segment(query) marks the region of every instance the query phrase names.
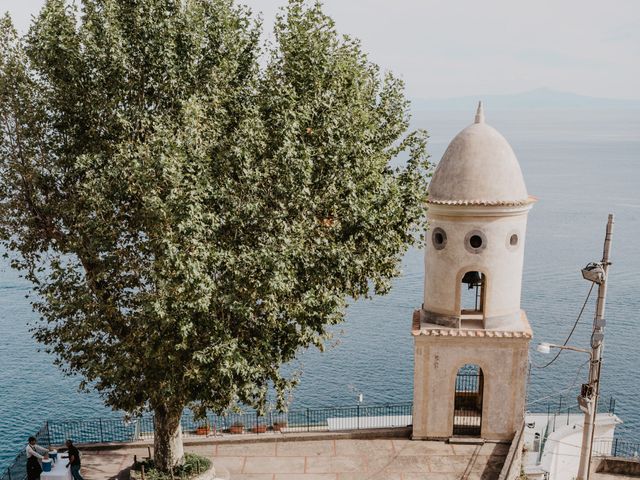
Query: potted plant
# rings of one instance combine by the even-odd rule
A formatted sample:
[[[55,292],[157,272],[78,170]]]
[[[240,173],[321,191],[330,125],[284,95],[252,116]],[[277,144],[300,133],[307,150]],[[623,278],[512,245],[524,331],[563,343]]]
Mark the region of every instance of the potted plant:
[[[282,419],[281,419],[273,422],[273,430],[279,432],[286,428],[288,424],[286,420]]]
[[[209,435],[211,429],[210,427],[208,418],[205,418],[204,424],[197,426],[196,431],[196,435]]]
[[[210,433],[210,429],[209,425],[205,425],[201,426],[198,426],[196,430],[196,435],[207,435]]]
[[[231,434],[240,434],[244,433],[244,425],[242,422],[238,421],[236,422],[235,422],[230,426],[229,430]]]
[[[251,431],[254,433],[265,433],[267,430],[267,425],[263,424],[259,424],[255,426],[254,426]]]

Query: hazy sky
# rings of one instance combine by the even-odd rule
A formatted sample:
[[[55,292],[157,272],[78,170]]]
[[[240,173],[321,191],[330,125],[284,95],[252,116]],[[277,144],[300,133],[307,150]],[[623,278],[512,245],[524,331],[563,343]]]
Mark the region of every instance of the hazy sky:
[[[544,87],[586,95],[615,98],[640,99],[640,0],[531,0],[527,1],[505,0],[324,0],[325,11],[334,18],[340,31],[360,38],[373,61],[399,75],[405,80],[409,96],[416,98],[439,98],[470,95],[513,93]],[[37,13],[45,0],[0,0],[0,11],[9,10],[20,30],[25,31],[32,15]],[[287,0],[243,0],[257,12],[263,12],[266,27],[270,30],[275,13]]]

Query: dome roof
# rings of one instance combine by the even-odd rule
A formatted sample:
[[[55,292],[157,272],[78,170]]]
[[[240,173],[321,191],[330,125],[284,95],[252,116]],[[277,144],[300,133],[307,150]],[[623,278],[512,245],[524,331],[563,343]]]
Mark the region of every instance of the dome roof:
[[[428,202],[438,204],[514,205],[529,203],[529,197],[518,161],[511,147],[505,138],[494,128],[484,123],[484,114],[480,102],[474,123],[463,130],[451,141],[435,171],[428,189],[429,195]]]

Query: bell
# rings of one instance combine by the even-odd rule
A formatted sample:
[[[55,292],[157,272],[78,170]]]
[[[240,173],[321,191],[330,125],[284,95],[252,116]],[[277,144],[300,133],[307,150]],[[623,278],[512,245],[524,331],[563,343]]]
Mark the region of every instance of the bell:
[[[462,279],[462,283],[468,284],[468,288],[471,289],[477,286],[481,286],[482,282],[482,273],[475,271],[469,271],[471,272],[466,272]]]

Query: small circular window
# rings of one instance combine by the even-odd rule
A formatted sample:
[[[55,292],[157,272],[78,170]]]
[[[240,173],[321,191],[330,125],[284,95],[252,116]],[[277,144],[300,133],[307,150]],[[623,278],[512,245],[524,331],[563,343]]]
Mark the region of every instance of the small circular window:
[[[486,248],[487,242],[486,236],[479,230],[473,230],[465,235],[465,248],[471,253],[479,253]]]
[[[483,242],[482,243],[482,238],[478,235],[474,235],[470,237],[469,242],[471,246],[472,247],[476,249],[481,247]]]
[[[433,230],[432,237],[432,242],[435,249],[440,250],[444,248],[447,242],[447,237],[445,231],[438,227]]]
[[[512,250],[513,251],[518,249],[520,238],[519,240],[519,235],[517,231],[511,231],[511,232],[507,234],[505,242],[508,250]]]

